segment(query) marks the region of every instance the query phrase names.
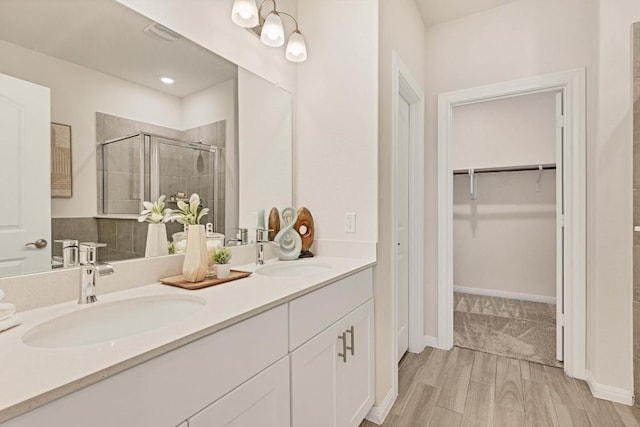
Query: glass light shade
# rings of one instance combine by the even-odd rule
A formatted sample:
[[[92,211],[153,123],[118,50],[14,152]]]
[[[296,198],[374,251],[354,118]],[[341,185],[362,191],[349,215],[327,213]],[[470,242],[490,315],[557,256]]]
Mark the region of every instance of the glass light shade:
[[[271,12],[267,17],[263,25],[261,35],[261,39],[262,43],[268,46],[273,47],[281,47],[284,43],[284,32],[283,25],[282,21],[280,17],[276,12]]]
[[[255,0],[234,0],[231,19],[237,25],[246,28],[251,28],[257,26],[259,22],[258,12]]]
[[[304,39],[302,35],[299,31],[294,31],[291,35],[288,42],[286,49],[286,59],[292,62],[304,62],[307,58],[307,53],[306,44]]]

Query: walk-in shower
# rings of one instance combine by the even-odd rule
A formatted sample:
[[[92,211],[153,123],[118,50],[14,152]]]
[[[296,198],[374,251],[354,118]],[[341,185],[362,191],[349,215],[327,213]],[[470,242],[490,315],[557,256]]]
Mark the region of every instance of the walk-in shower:
[[[101,156],[101,182],[99,182],[99,207],[104,216],[138,214],[142,208],[142,201],[156,201],[160,195],[166,195],[167,207],[176,208],[178,200],[186,200],[193,193],[199,193],[203,206],[209,208],[209,213],[200,223],[213,223],[215,230],[224,234],[224,161],[223,148],[209,145],[204,142],[186,142],[148,133],[136,134],[113,139],[100,144],[99,149]]]

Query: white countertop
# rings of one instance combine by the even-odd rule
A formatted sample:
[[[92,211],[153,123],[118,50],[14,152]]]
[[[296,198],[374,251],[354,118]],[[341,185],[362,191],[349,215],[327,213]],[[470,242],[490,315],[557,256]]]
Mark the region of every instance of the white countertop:
[[[339,258],[319,256],[304,262],[320,263],[332,267],[328,272],[310,276],[288,277],[272,277],[256,274],[246,278],[211,287],[193,291],[160,284],[154,284],[98,296],[98,303],[87,305],[79,305],[73,301],[18,313],[23,321],[21,325],[0,334],[0,422],[7,420],[164,353],[274,307],[292,300],[344,277],[373,266],[376,261],[364,259]],[[80,310],[85,310],[102,304],[138,296],[181,294],[196,295],[207,300],[204,308],[191,316],[154,330],[103,343],[58,349],[29,347],[22,342],[22,335],[33,327],[58,316]],[[233,266],[233,269],[253,271],[259,266],[251,265]],[[278,263],[282,261],[271,261],[266,264]]]

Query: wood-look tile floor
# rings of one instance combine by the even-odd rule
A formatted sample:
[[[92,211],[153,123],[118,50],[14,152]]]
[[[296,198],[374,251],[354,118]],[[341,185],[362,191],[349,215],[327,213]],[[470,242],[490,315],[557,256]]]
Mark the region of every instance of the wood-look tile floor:
[[[455,426],[504,426],[508,427],[587,426],[599,427],[620,426],[640,426],[640,409],[593,398],[586,382],[567,377],[561,369],[461,348],[455,347],[450,351],[428,348],[419,354],[407,353],[399,365],[399,395],[383,426],[401,427],[426,426],[444,427]],[[373,423],[364,420],[360,427],[375,427]]]

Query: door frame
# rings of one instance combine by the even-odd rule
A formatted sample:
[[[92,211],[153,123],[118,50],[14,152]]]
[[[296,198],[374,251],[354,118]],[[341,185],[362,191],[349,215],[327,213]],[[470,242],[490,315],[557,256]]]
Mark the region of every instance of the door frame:
[[[449,349],[453,347],[453,216],[452,133],[453,107],[548,91],[563,91],[565,103],[565,132],[564,165],[565,191],[564,195],[565,213],[564,281],[565,331],[564,345],[565,357],[564,370],[569,376],[584,379],[586,374],[586,136],[586,72],[584,68],[565,71],[445,93],[438,95],[438,348]]]
[[[409,352],[418,353],[424,349],[425,343],[423,332],[424,326],[423,304],[424,294],[424,229],[424,134],[425,112],[424,92],[420,84],[412,77],[411,73],[398,54],[392,51],[392,129],[391,220],[391,242],[397,242],[396,217],[396,150],[398,143],[398,104],[401,96],[409,103],[410,124],[409,147],[409,238],[408,242],[409,262]],[[397,319],[398,308],[397,293],[395,248],[391,264],[392,350],[393,394],[398,395],[398,368],[397,351],[398,346],[397,333],[398,324]]]

